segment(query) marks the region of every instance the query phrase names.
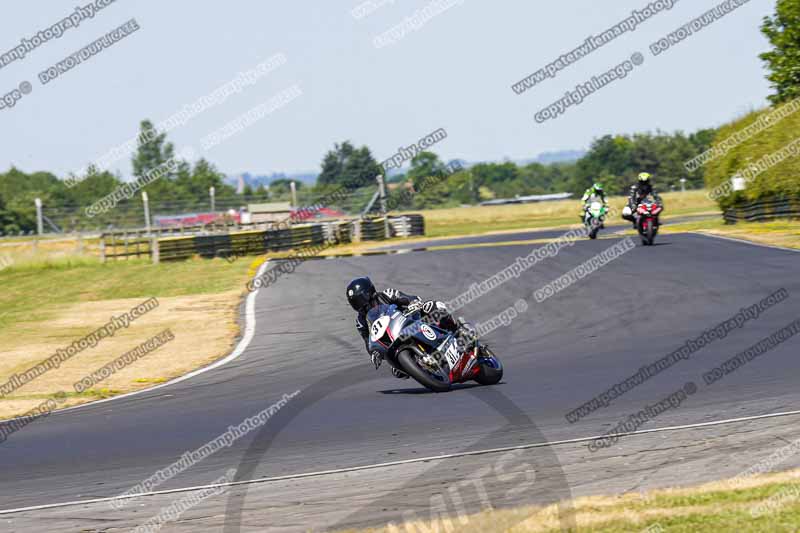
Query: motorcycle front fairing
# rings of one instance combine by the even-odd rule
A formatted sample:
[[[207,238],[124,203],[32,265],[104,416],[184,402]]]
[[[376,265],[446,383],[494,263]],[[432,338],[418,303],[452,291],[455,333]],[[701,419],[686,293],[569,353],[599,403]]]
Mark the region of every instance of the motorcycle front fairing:
[[[462,377],[468,374],[476,362],[476,357],[465,358],[465,352],[460,350],[458,340],[454,334],[435,325],[431,325],[420,319],[419,313],[415,313],[402,332],[407,341],[399,344],[397,348],[406,347],[416,351],[431,367],[435,366],[441,369],[442,377],[452,382],[461,381]]]
[[[395,339],[392,335],[392,328],[389,327],[393,321],[397,319],[398,315],[402,315],[394,304],[389,305],[382,304],[375,307],[368,312],[366,316],[368,332],[368,346],[370,352],[377,351],[385,357],[388,353]]]
[[[426,324],[418,311],[405,314],[393,304],[380,304],[367,313],[367,321],[369,332],[369,352],[378,351],[393,367],[403,370],[395,358],[398,351],[406,346],[421,355],[430,357],[429,363],[435,363],[448,375],[460,359],[456,340],[451,333],[434,325]]]

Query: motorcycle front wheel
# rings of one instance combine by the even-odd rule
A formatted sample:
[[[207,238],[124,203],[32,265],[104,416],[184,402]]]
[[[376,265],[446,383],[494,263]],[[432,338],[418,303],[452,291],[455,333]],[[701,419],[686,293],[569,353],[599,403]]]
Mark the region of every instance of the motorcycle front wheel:
[[[646,230],[642,237],[644,245],[649,246],[653,244],[654,238],[654,225],[652,220],[648,221]]]
[[[479,373],[475,381],[482,385],[494,385],[500,382],[503,376],[503,367],[501,362],[491,350],[487,347],[483,345],[482,349],[483,355],[478,359]]]
[[[433,392],[447,392],[450,388],[450,383],[438,379],[430,372],[423,367],[417,360],[417,356],[410,350],[402,350],[397,356],[397,360],[404,370],[408,374],[419,383]]]

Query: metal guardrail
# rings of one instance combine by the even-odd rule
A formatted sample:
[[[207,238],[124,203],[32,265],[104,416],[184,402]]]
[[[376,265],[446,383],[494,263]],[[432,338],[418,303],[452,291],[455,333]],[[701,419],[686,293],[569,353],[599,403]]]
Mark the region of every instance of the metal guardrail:
[[[271,251],[297,250],[330,243],[338,244],[368,240],[382,240],[392,236],[405,237],[424,234],[424,218],[420,215],[405,215],[400,217],[389,217],[388,221],[382,218],[373,219],[339,220],[294,225],[288,228],[244,231],[203,235],[166,236],[158,237],[126,232],[121,236],[116,233],[104,234],[101,238],[101,255],[104,262],[110,259],[150,256],[154,262],[187,259],[196,256],[208,258],[256,255]],[[391,235],[385,235],[387,226]]]
[[[108,235],[101,235],[100,240],[100,256],[102,261],[105,262],[109,259],[117,260],[122,259],[128,260],[132,257],[151,256],[152,244],[154,237],[149,237],[142,234],[121,234],[113,233]]]
[[[754,202],[740,204],[725,210],[723,216],[727,224],[734,224],[740,221],[764,221],[785,218],[800,218],[800,198],[783,198],[777,199],[761,200]]]
[[[386,230],[387,226],[383,218],[377,218],[373,219],[364,219],[358,222],[360,225],[360,240],[365,241],[372,241],[383,240],[387,238]]]

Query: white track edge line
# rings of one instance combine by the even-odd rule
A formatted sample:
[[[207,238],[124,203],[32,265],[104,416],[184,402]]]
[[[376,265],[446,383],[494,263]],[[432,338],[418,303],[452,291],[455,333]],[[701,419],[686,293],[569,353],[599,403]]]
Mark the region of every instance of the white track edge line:
[[[497,448],[463,452],[358,466],[257,479],[179,488],[131,495],[99,498],[0,510],[0,515],[106,502],[124,499],[147,497],[225,487],[273,482],[376,469],[409,464],[488,454],[585,442],[612,437],[634,436],[653,433],[693,429],[778,417],[800,415],[800,410],[796,410],[690,424],[662,427],[628,432],[535,443]]]
[[[256,289],[247,296],[245,307],[245,328],[244,335],[231,353],[225,357],[206,366],[164,383],[151,387],[104,399],[56,410],[52,412],[49,416],[55,415],[77,409],[94,406],[104,403],[138,395],[176,384],[212,370],[224,365],[240,357],[248,347],[254,335],[256,323],[255,316],[255,299],[260,289]],[[269,262],[267,259],[258,269],[255,275],[256,279],[262,275]],[[3,422],[9,422],[17,419],[11,419]]]

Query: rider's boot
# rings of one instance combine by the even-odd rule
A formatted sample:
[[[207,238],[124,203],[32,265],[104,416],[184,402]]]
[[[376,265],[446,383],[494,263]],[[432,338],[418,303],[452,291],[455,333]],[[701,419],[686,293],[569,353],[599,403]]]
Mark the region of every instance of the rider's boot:
[[[392,375],[396,378],[401,379],[408,379],[410,376],[404,372],[393,367],[392,366],[391,371]]]
[[[474,343],[477,338],[477,331],[470,323],[466,322],[463,317],[458,317],[457,321],[458,329],[456,335],[466,340],[470,343]]]

